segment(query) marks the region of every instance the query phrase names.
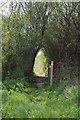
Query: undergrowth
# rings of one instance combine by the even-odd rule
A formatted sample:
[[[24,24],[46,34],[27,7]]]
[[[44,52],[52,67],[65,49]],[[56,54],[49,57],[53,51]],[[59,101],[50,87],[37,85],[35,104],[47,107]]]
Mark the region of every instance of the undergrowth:
[[[3,118],[77,118],[78,116],[78,110],[79,112],[78,103],[78,87],[73,85],[68,85],[67,83],[65,87],[66,80],[64,84],[64,82],[62,82],[62,86],[64,86],[60,92],[60,86],[55,82],[53,82],[53,88],[51,89],[47,81],[41,88],[38,88],[34,86],[34,85],[28,82],[27,83],[27,79],[25,80],[20,81],[18,80],[9,80],[5,81],[2,85],[3,88],[2,93],[2,114]]]

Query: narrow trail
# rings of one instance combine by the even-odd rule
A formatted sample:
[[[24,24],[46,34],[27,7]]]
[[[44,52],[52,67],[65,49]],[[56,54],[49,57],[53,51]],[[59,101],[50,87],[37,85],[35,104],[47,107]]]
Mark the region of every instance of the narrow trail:
[[[44,83],[44,82],[47,78],[48,77],[36,76],[35,77],[35,84],[37,87],[41,87]]]

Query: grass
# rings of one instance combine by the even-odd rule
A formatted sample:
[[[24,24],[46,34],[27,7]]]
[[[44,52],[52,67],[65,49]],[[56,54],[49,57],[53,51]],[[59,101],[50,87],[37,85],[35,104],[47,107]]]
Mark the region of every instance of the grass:
[[[2,114],[3,118],[77,118],[78,116],[78,109],[79,111],[78,104],[78,87],[73,85],[69,85],[67,84],[63,89],[61,93],[59,90],[59,84],[54,80],[53,88],[51,90],[48,82],[45,82],[44,86],[43,86],[40,88],[35,87],[35,86],[30,83],[27,82],[27,78],[26,80],[18,81],[20,80],[9,80],[4,82],[2,86],[3,86],[2,95],[3,105],[2,110]],[[64,83],[63,81],[62,86]]]

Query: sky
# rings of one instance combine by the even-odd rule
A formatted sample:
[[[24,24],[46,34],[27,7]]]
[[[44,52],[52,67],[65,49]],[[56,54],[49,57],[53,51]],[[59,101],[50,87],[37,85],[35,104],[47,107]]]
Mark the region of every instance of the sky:
[[[9,2],[1,2],[1,0],[0,1],[0,17],[3,15],[1,14],[5,15],[9,14]],[[5,0],[3,0],[3,1],[4,1]]]
[[[38,57],[40,55],[42,51],[40,50],[37,55]]]
[[[0,17],[2,13],[4,14],[8,14],[9,12],[9,3],[12,2],[79,2],[79,0],[0,0]]]

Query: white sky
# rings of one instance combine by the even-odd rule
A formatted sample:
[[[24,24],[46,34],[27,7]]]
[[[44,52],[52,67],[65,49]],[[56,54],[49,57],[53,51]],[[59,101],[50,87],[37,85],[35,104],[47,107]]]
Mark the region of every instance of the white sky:
[[[9,14],[9,2],[4,2],[4,0],[3,1],[2,3],[1,0],[0,1],[0,17],[3,15],[1,14],[5,15]]]
[[[40,55],[42,51],[40,50],[37,55],[38,57]]]
[[[3,12],[3,16],[5,14],[9,14],[9,3],[12,2],[33,2],[31,1],[36,2],[79,2],[79,0],[0,0],[0,17]]]
[[[0,4],[2,2],[79,2],[80,0],[0,0]]]

